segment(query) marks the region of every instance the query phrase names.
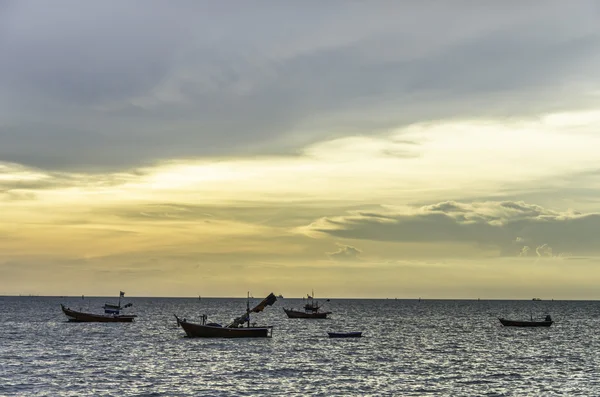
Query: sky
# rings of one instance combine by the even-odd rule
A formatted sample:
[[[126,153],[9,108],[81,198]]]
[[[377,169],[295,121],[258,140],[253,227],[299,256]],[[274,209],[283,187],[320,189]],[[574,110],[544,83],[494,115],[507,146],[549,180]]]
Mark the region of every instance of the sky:
[[[68,1],[0,0],[0,295],[114,295],[123,290],[130,296],[235,296],[277,294],[298,298],[314,290],[317,297],[485,299],[600,299],[600,6],[595,1],[498,2],[280,1]]]

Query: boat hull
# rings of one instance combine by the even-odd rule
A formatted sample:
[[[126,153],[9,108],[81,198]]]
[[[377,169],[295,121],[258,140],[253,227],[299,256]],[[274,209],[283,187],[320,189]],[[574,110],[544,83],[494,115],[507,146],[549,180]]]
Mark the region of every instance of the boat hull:
[[[62,311],[66,316],[69,322],[122,322],[131,323],[138,316],[134,315],[104,315],[88,313],[80,312],[72,310],[68,308],[61,304]]]
[[[328,332],[329,337],[332,338],[357,338],[362,337],[362,332],[350,332],[344,333]]]
[[[188,337],[199,338],[267,338],[272,336],[272,326],[264,327],[255,327],[235,328],[221,327],[191,323],[177,318],[177,322],[183,329]]]
[[[555,321],[521,321],[511,320],[500,318],[499,319],[499,320],[503,326],[522,327],[550,327],[553,323]]]
[[[331,314],[331,312],[306,312],[298,311],[290,309],[283,309],[286,314],[288,318],[297,318],[320,319],[326,319],[329,314]]]

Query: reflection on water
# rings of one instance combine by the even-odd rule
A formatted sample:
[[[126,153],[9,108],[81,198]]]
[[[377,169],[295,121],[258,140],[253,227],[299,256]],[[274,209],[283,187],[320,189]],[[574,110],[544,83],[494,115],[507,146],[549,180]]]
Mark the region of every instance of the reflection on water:
[[[173,313],[193,321],[206,312],[210,321],[225,323],[244,312],[244,299],[203,299],[132,298],[134,312],[140,316],[134,324],[67,323],[60,310],[60,303],[79,309],[99,310],[106,298],[0,297],[0,396],[97,396],[302,395],[438,395],[600,395],[599,324],[600,302],[573,302],[381,300],[332,300],[326,307],[334,313],[329,320],[296,320],[287,318],[281,307],[299,306],[299,301],[281,300],[253,318],[258,324],[275,326],[272,339],[188,339],[176,324]],[[502,328],[496,317],[528,319],[532,311],[535,316],[550,313],[557,323],[549,328]],[[329,339],[326,331],[363,331],[363,339]]]

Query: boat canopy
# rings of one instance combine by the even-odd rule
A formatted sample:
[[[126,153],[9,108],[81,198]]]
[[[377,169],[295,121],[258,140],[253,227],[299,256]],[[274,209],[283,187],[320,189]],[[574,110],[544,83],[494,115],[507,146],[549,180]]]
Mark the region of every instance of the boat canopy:
[[[267,306],[271,306],[277,301],[277,297],[271,292],[266,298],[262,300],[259,304],[252,309],[247,309],[246,313],[239,317],[234,319],[232,323],[227,327],[232,328],[236,328],[244,323],[249,321],[249,313],[257,313],[263,311]]]

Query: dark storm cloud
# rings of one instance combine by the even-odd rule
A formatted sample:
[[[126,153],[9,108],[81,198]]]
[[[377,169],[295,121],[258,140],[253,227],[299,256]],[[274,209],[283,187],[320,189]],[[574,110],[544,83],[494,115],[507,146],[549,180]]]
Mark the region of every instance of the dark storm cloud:
[[[526,116],[539,112],[590,105],[584,91],[598,86],[596,70],[600,67],[598,8],[588,2],[546,2],[543,8],[536,4],[482,4],[475,7],[471,1],[445,4],[331,2],[327,3],[235,3],[193,2],[35,2],[6,2],[0,14],[0,160],[42,167],[68,169],[117,168],[135,166],[167,158],[258,153],[293,152],[307,143],[351,133],[376,133],[405,123],[449,117]]]
[[[396,242],[429,243],[451,242],[456,243],[470,243],[498,249],[502,255],[524,256],[529,255],[545,256],[569,253],[576,255],[596,254],[600,252],[600,237],[597,232],[600,227],[600,214],[592,213],[582,214],[574,211],[566,212],[559,212],[522,202],[483,202],[467,203],[445,202],[420,208],[410,213],[383,213],[381,217],[375,213],[366,213],[358,211],[346,216],[322,218],[310,225],[309,230],[323,233],[340,238]]]

